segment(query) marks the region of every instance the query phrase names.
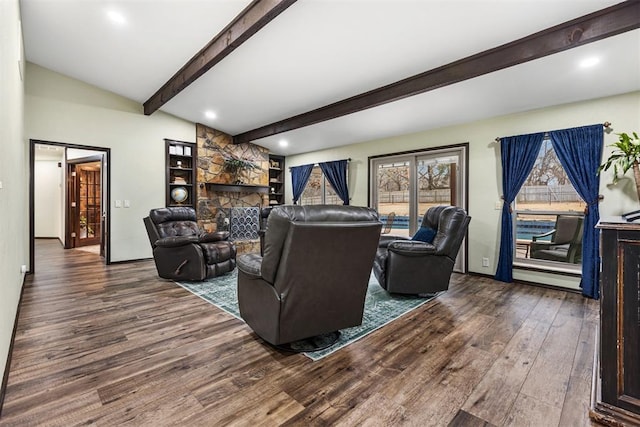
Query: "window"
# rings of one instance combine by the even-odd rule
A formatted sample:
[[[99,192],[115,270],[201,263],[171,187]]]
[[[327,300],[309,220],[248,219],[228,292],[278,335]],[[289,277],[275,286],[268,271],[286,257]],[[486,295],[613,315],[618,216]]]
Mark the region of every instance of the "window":
[[[316,205],[320,204],[341,205],[344,203],[335,192],[330,183],[328,182],[319,166],[314,166],[311,174],[300,199],[300,205]]]
[[[554,150],[550,139],[544,139],[535,164],[527,179],[518,194],[515,203],[514,227],[515,251],[515,261],[548,269],[560,268],[579,271],[581,262],[582,248],[582,226],[585,204],[572,185]]]

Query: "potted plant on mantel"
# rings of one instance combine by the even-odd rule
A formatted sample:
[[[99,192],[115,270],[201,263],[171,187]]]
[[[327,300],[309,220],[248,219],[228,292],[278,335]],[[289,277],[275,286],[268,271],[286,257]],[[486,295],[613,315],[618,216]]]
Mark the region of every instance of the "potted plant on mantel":
[[[633,131],[632,136],[626,133],[617,134],[619,138],[618,142],[612,145],[615,149],[608,158],[598,169],[598,174],[609,169],[612,165],[614,175],[612,184],[616,184],[619,180],[621,175],[624,175],[629,169],[633,169],[637,193],[640,201],[640,140],[637,133]]]
[[[223,165],[223,170],[231,175],[233,179],[233,184],[243,184],[242,177],[247,171],[255,169],[259,169],[259,166],[253,162],[249,160],[242,159],[227,153],[223,153],[224,160]]]

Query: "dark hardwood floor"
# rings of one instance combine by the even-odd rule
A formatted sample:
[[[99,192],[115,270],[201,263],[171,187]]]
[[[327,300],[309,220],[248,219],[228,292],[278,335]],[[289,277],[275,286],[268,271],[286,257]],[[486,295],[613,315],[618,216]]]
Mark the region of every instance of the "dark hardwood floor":
[[[589,426],[588,412],[598,303],[572,293],[520,285],[510,285],[483,278],[454,275],[448,292],[357,342],[315,363],[302,355],[281,353],[263,344],[245,324],[168,281],[158,279],[152,260],[103,266],[96,254],[62,250],[56,241],[45,240],[36,242],[37,273],[27,279],[0,426],[142,425],[146,426],[291,425],[391,426],[400,424],[422,426]]]

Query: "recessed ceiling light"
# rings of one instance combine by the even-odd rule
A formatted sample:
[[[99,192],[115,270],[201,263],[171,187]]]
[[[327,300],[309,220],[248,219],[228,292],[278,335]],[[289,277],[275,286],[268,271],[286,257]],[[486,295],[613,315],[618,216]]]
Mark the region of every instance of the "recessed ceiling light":
[[[288,145],[288,141],[284,139],[282,139],[279,141],[279,145],[282,147],[287,147]]]
[[[600,58],[596,57],[590,57],[583,60],[579,64],[581,68],[588,68],[592,67],[596,65],[600,62]]]
[[[215,119],[217,116],[215,112],[211,111],[207,111],[204,113],[206,118],[211,119]]]
[[[107,13],[107,17],[114,23],[120,25],[124,25],[126,22],[125,16],[118,12],[113,10],[109,10]]]

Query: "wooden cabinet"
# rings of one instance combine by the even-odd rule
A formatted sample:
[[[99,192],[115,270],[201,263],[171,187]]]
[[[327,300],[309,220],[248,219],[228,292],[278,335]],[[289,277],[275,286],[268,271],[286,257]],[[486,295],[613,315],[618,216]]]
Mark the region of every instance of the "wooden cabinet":
[[[285,156],[269,155],[269,162],[269,205],[272,206],[284,204],[285,180]]]
[[[640,425],[640,224],[628,223],[620,218],[602,219],[597,227],[601,230],[601,279],[599,369],[596,373],[596,394],[591,414],[595,420],[608,425]]]
[[[187,142],[165,139],[166,171],[166,206],[186,206],[195,207],[195,188],[196,176],[195,172],[196,162],[196,144]]]

